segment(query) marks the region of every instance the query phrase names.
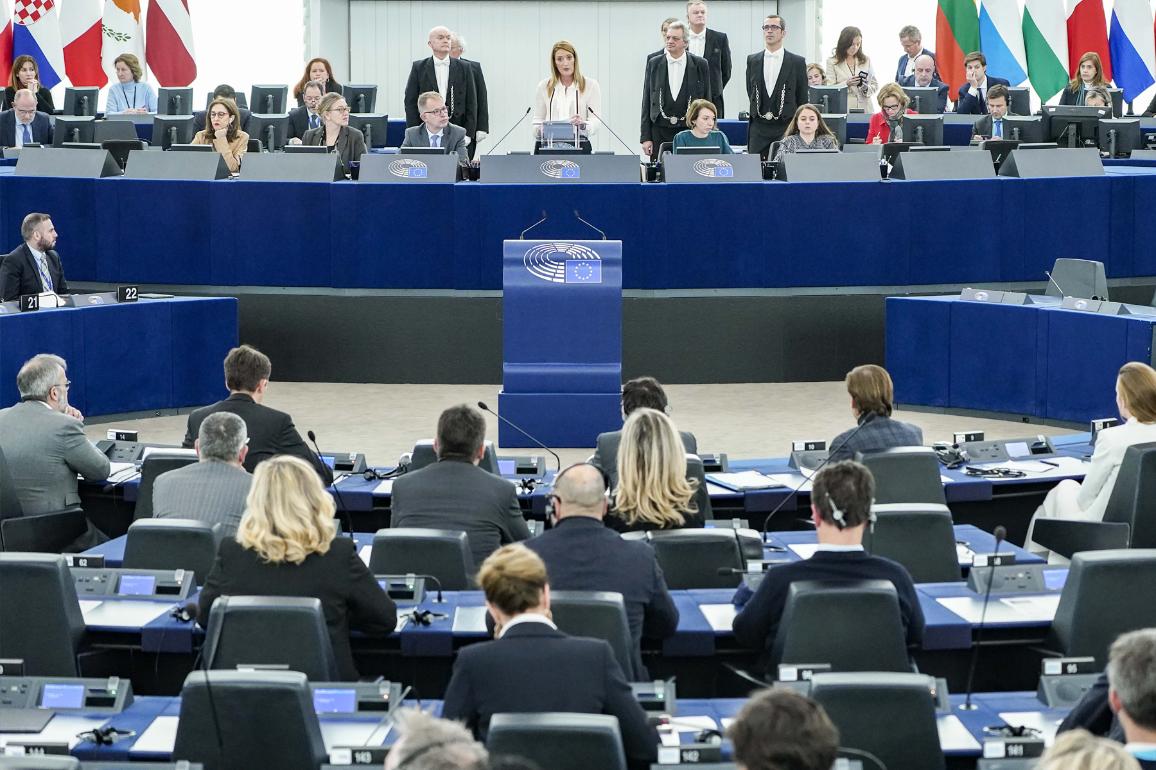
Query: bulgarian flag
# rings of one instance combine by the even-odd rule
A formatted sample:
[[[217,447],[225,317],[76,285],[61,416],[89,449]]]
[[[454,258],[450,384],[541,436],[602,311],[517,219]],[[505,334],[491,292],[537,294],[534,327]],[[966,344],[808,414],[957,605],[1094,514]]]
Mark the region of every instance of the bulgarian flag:
[[[1043,103],[1061,91],[1069,83],[1068,66],[1067,16],[1063,0],[1026,0],[1023,16],[1023,35],[1027,58],[1029,81]]]
[[[963,59],[966,54],[980,50],[980,42],[978,13],[975,0],[938,0],[936,23],[936,62],[941,81],[949,86],[949,94],[954,96],[966,82],[966,77]]]

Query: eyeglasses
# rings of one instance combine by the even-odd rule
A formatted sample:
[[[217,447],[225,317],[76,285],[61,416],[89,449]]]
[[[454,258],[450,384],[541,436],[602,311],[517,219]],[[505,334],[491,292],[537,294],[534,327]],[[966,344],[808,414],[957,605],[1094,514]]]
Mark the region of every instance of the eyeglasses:
[[[209,113],[210,118],[226,118],[230,117],[230,113],[221,111],[223,112],[214,111]]]
[[[448,108],[444,106],[443,107],[426,111],[421,114],[425,115],[448,115]]]
[[[329,112],[346,113],[350,113],[350,108],[347,106],[340,107],[334,107],[329,110]]]
[[[763,31],[782,31],[783,27],[779,25],[773,24],[765,24],[761,27]]]
[[[897,110],[901,108],[901,104],[892,104],[888,105],[886,104],[882,106],[884,110],[889,111],[893,111]]]
[[[35,109],[24,110],[17,108],[16,113],[23,116],[33,116],[38,111]]]

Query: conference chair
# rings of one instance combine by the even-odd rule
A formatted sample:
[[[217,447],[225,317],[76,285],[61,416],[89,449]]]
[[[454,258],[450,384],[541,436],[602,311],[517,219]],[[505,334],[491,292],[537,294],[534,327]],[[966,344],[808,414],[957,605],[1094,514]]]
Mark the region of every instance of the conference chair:
[[[635,648],[628,624],[623,595],[615,592],[579,591],[551,591],[551,615],[559,630],[569,635],[602,639],[609,643],[627,679],[633,681],[643,681],[647,678],[641,662],[640,652]]]
[[[866,529],[862,544],[868,553],[894,560],[906,567],[915,583],[960,581],[962,577],[958,559],[951,511],[944,505],[932,504],[885,504],[872,506],[877,521]]]
[[[1100,668],[1106,665],[1108,648],[1118,635],[1129,631],[1156,626],[1156,605],[1149,593],[1149,587],[1156,584],[1156,549],[1132,549],[1128,550],[1103,550],[1077,553],[1073,556],[1068,577],[1061,592],[1059,604],[1045,646],[1065,656],[1094,656]]]
[[[899,447],[862,455],[861,461],[873,474],[875,481],[875,502],[879,504],[910,503],[932,503],[947,505],[940,473],[940,466],[934,450],[926,447]]]
[[[88,532],[88,522],[84,511],[80,509],[13,518],[0,519],[0,551],[15,552],[50,553],[61,553],[78,538]]]
[[[1035,542],[1053,552],[1070,559],[1076,552],[1123,548],[1156,548],[1156,442],[1131,446],[1127,448],[1108,502],[1102,522],[1039,518],[1032,535]]]
[[[411,454],[408,472],[413,472],[439,461],[434,446],[433,439],[426,439],[416,442]],[[483,458],[478,466],[498,476],[500,472],[492,440],[485,443],[485,450]]]
[[[686,477],[688,481],[694,480],[697,484],[693,500],[697,510],[702,516],[704,520],[713,520],[714,518],[705,475],[704,465],[700,457],[694,454],[686,454],[686,460],[687,464]]]
[[[730,588],[737,587],[742,577],[741,573],[745,566],[736,531],[726,529],[676,529],[672,530],[656,530],[648,533],[648,539],[655,551],[656,558],[663,571],[667,585],[672,590],[699,588]],[[737,570],[733,574],[726,570]]]
[[[422,574],[433,575],[445,590],[469,590],[473,588],[476,571],[467,534],[461,531],[424,528],[390,528],[378,530],[374,536],[369,567],[374,574]]]
[[[192,571],[198,585],[203,584],[215,561],[219,540],[212,526],[204,521],[188,519],[166,518],[162,519],[138,519],[128,527],[122,566],[127,568],[169,570],[182,569]]]
[[[1104,264],[1098,261],[1069,258],[1058,258],[1053,265],[1045,293],[1048,296],[1071,296],[1081,298],[1093,298],[1108,299],[1108,290]]]
[[[494,714],[491,720],[485,746],[492,754],[522,757],[550,770],[626,770],[626,762],[618,720],[612,715],[554,712],[543,713]]]
[[[157,476],[169,471],[178,469],[197,462],[198,458],[194,456],[153,454],[143,461],[141,468],[141,472],[134,515],[134,519],[152,518],[153,514],[153,489]]]
[[[234,669],[243,664],[287,665],[289,670],[302,673],[311,681],[341,681],[324,617],[319,599],[309,597],[220,596],[214,603],[210,611],[203,652],[206,668],[216,670]]]
[[[943,770],[945,762],[939,740],[934,703],[931,692],[934,681],[931,677],[913,673],[885,673],[881,672],[835,673],[816,673],[812,678],[810,696],[823,707],[839,731],[841,746],[871,754],[889,770]]]
[[[0,756],[0,770],[80,770],[81,766],[79,759],[68,756],[14,756],[10,757]]]
[[[39,553],[26,554],[0,553],[0,643],[0,658],[22,658],[25,662],[25,674],[32,676],[79,676],[77,656],[85,637],[85,624],[70,571],[63,556]]]
[[[277,768],[281,770],[317,770],[328,757],[307,678],[299,672],[283,671],[246,672],[230,671],[193,671],[185,680],[180,699],[180,713],[172,759],[203,763],[205,770],[250,770],[254,768]]]

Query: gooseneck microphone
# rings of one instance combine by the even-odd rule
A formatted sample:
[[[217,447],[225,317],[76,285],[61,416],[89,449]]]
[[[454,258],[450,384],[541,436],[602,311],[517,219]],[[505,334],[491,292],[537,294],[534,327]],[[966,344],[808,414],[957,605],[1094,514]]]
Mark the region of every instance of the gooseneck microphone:
[[[557,471],[561,472],[561,460],[559,455],[544,443],[528,433],[520,427],[501,415],[491,409],[482,401],[478,401],[477,406],[481,409],[493,415],[529,439],[541,448],[550,453],[555,459],[557,463]]]
[[[434,602],[440,604],[445,602],[443,595],[441,582],[437,577],[431,574],[413,573],[407,573],[407,578],[411,575],[415,578],[422,578],[428,581],[432,581],[436,586],[437,594]]]
[[[532,110],[532,106],[527,108],[525,112],[522,115],[491,149],[485,153],[486,156],[491,155],[503,141],[524,121],[525,117],[529,115]]]
[[[340,492],[338,482],[335,480],[332,485],[339,506],[338,517],[342,524],[347,526],[348,533],[352,536],[353,532],[352,518],[352,514],[346,506]],[[314,431],[308,429],[307,436],[312,444],[319,462],[323,465],[326,464],[319,449]]]
[[[1066,294],[1063,290],[1061,286],[1055,280],[1052,276],[1050,271],[1045,270],[1044,272],[1047,277],[1052,285],[1059,291],[1061,298],[1066,298]]]
[[[990,567],[988,580],[981,609],[980,619],[976,631],[976,638],[972,653],[966,687],[966,696],[964,704],[960,706],[961,710],[973,710],[978,708],[972,704],[973,681],[976,670],[988,604],[990,596],[994,583],[996,565],[993,563]],[[995,546],[992,554],[997,554],[1001,543],[1006,539],[1007,533],[1006,527],[999,525],[994,528]]]
[[[590,113],[595,115],[599,120],[607,129],[627,150],[629,155],[638,155],[640,154],[638,150],[634,149],[619,136],[600,114],[591,107],[589,109]]]
[[[532,230],[547,220],[547,213],[543,210],[541,213],[542,215],[540,219],[523,230],[521,232],[519,236],[519,240],[524,240],[524,236],[531,230]]]
[[[576,208],[573,212],[576,219],[580,222],[599,233],[601,236],[602,240],[606,240],[606,233],[602,230],[585,219],[581,217],[579,212]]]

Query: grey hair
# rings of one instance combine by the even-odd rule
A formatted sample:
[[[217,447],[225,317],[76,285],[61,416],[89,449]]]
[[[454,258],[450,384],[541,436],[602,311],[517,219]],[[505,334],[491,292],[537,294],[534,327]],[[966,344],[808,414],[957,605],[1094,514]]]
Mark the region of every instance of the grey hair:
[[[57,380],[60,371],[67,373],[67,365],[65,360],[59,356],[51,354],[39,354],[30,359],[22,365],[17,375],[17,387],[21,398],[27,398],[39,400],[47,400],[51,388],[58,384]]]
[[[1097,85],[1086,89],[1085,98],[1085,102],[1088,95],[1097,95],[1103,100],[1107,108],[1112,109],[1113,107],[1113,101],[1107,87]]]
[[[905,25],[899,32],[899,38],[908,38],[914,41],[922,41],[922,36],[920,30],[913,25]]]
[[[201,458],[231,462],[236,461],[247,440],[247,427],[243,419],[237,415],[229,412],[218,412],[210,415],[203,420],[198,432],[199,454]]]
[[[467,43],[465,37],[451,31],[451,45],[455,45],[464,52],[467,48]]]
[[[1156,628],[1147,628],[1123,634],[1110,646],[1107,671],[1110,687],[1117,693],[1123,709],[1133,721],[1143,728],[1149,730],[1156,729]]]
[[[483,770],[488,764],[489,756],[484,746],[475,740],[471,732],[459,722],[441,719],[416,709],[405,708],[398,711],[394,716],[400,734],[399,745],[394,749],[400,753],[399,764],[404,763],[408,770]]]
[[[308,88],[312,87],[317,88],[323,96],[326,92],[325,84],[317,80],[309,80],[304,85],[301,90],[302,95]]]
[[[683,33],[683,40],[688,40],[689,34],[688,28],[686,24],[680,20],[676,20],[667,25],[667,34],[669,34],[672,29],[681,29]]]

